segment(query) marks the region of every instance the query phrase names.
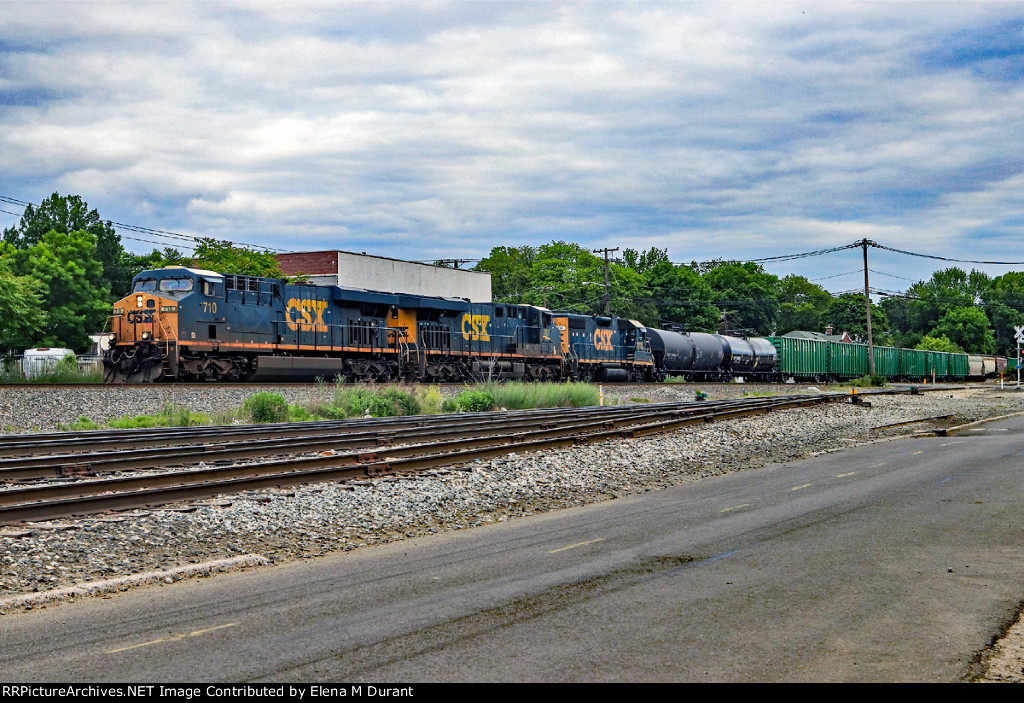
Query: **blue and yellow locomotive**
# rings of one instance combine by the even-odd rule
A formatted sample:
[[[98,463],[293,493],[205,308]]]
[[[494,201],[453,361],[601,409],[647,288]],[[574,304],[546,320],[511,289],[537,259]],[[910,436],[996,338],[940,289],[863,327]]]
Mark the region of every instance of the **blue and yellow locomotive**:
[[[115,304],[111,321],[112,342],[104,360],[107,382],[307,380],[340,376],[349,381],[463,381],[493,379],[557,380],[561,379],[640,380],[657,376],[645,331],[638,323],[618,318],[559,313],[533,306],[496,303],[472,303],[463,299],[439,298],[316,285],[179,267],[144,271],[134,278],[132,293]]]

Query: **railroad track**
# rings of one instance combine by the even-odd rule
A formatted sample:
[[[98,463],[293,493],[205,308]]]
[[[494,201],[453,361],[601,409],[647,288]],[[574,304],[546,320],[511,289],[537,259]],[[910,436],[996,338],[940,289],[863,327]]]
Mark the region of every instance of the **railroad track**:
[[[0,482],[0,525],[72,517],[107,511],[155,506],[249,490],[419,471],[504,455],[658,433],[714,420],[844,400],[850,397],[839,392],[692,403],[678,403],[357,420],[259,426],[113,431],[0,437]],[[261,459],[279,457],[271,461],[232,463],[240,459]],[[131,471],[130,475],[87,477]],[[17,482],[48,480],[32,486]],[[900,392],[890,389],[869,394]]]

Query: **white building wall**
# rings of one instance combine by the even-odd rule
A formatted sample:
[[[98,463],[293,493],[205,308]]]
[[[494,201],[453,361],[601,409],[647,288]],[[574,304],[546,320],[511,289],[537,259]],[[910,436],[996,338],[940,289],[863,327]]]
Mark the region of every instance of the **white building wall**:
[[[463,270],[343,252],[338,252],[338,278],[330,283],[344,287],[439,297],[467,298],[473,302],[491,302],[491,277],[489,273]],[[319,283],[322,276],[311,276],[311,281]]]

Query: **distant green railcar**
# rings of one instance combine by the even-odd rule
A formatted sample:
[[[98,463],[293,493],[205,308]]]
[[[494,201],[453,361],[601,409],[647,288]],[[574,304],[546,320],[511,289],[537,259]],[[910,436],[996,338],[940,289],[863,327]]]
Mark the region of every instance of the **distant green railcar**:
[[[901,350],[897,348],[882,346],[873,346],[876,375],[882,375],[889,380],[895,380],[902,376],[901,363]]]
[[[778,371],[783,377],[822,382],[846,380],[863,377],[869,373],[867,344],[837,342],[793,337],[768,337],[778,353]],[[900,380],[916,381],[934,376],[936,380],[963,380],[969,375],[968,355],[881,346],[874,346],[875,373],[891,381]]]
[[[829,375],[836,380],[843,380],[864,377],[868,372],[867,345],[852,343],[830,342],[829,357]]]
[[[783,376],[804,380],[824,381],[828,375],[828,353],[830,343],[825,341],[800,338],[782,337],[768,337],[769,341],[775,346],[778,356],[778,369]]]

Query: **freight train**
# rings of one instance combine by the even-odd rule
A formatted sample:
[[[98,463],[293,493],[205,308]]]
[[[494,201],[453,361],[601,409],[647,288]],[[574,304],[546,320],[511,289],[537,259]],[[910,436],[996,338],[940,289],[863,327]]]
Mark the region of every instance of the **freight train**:
[[[274,381],[342,378],[353,382],[506,380],[659,381],[670,375],[696,380],[723,380],[739,376],[756,380],[839,380],[867,374],[867,346],[785,338],[748,338],[657,329],[623,318],[553,311],[535,306],[498,303],[474,303],[458,298],[442,298],[300,283],[181,267],[144,271],[134,278],[132,292],[115,304],[110,321],[111,343],[103,358],[107,382],[206,381]],[[935,371],[937,379],[961,379],[967,376],[967,356],[874,347],[881,376],[920,380]]]

